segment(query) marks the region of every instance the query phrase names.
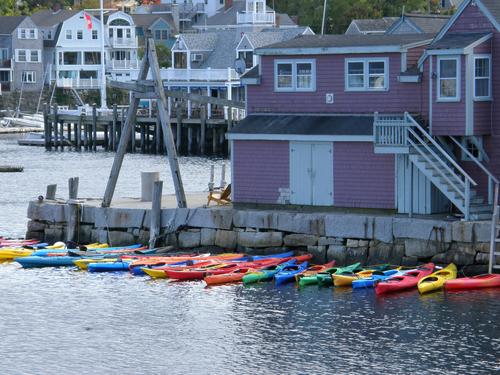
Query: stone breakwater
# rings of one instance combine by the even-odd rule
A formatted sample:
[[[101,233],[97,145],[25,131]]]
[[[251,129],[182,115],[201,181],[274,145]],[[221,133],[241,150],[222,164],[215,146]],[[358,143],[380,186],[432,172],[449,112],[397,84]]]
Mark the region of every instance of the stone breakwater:
[[[187,249],[216,247],[232,251],[236,250],[248,253],[272,253],[287,248],[311,253],[314,257],[313,262],[320,263],[335,260],[341,265],[359,261],[365,264],[389,263],[411,266],[421,262],[433,261],[438,264],[453,262],[459,266],[474,266],[478,272],[486,269],[489,255],[490,221],[470,222],[438,220],[376,215],[335,213],[303,213],[291,211],[278,211],[217,207],[213,208],[161,209],[161,244]],[[74,233],[79,243],[106,242],[113,246],[127,245],[133,243],[148,244],[151,218],[149,209],[127,208],[103,208],[84,203],[79,208],[79,217]],[[48,201],[39,202],[34,201],[29,204],[28,213],[29,221],[26,236],[48,242],[65,240],[68,230],[69,207],[64,202]]]

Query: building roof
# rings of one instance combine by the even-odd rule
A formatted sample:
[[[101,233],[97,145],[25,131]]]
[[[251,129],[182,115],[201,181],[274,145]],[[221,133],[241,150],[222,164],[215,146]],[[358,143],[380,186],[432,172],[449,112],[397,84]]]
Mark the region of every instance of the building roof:
[[[449,20],[451,16],[440,15],[418,14],[405,14],[386,31],[391,34],[391,31],[405,21],[410,22],[413,26],[417,28],[419,33],[437,34],[441,29]]]
[[[257,65],[255,66],[243,74],[240,78],[243,79],[258,79],[260,75],[259,72],[259,65]]]
[[[348,136],[356,135],[359,136],[373,136],[373,122],[374,120],[372,115],[270,115],[249,115],[230,130],[229,135],[241,134],[239,135],[262,134],[291,135],[325,135]]]
[[[295,27],[297,28],[279,29],[265,29],[260,32],[247,32],[244,34],[248,39],[254,48],[258,48],[277,43],[291,39],[303,34],[307,29],[306,27]]]
[[[210,17],[206,18],[201,18],[193,27],[209,27],[230,25],[233,26],[237,25],[237,13],[240,12],[245,11],[246,7],[245,0],[235,0],[230,8],[226,9],[223,8],[214,15]],[[277,20],[279,17],[279,24],[282,26],[296,26],[296,23],[286,14],[277,13],[276,16]],[[268,12],[273,10],[269,7],[267,7]]]
[[[42,27],[49,27],[54,26],[68,19],[79,12],[79,11],[63,9],[59,10],[55,12],[49,9],[50,10],[42,10],[32,14],[31,17],[33,21],[37,26]]]
[[[230,33],[232,31],[212,31],[214,32],[198,33],[185,33],[180,35],[186,46],[188,50],[195,51],[201,51],[206,50],[210,51],[215,49],[219,34]]]
[[[11,34],[26,17],[27,16],[0,16],[0,34]]]
[[[177,32],[174,20],[171,14],[130,14],[133,20],[136,27],[140,27],[148,29],[157,21],[161,19],[168,23],[172,30],[176,33]]]
[[[498,23],[500,23],[500,1],[496,0],[481,0],[481,4],[482,3],[487,7],[489,12]]]
[[[303,50],[312,49],[340,48],[357,47],[370,47],[395,46],[399,47],[415,43],[424,42],[433,38],[433,35],[425,34],[393,34],[351,35],[341,34],[339,35],[302,35],[292,39],[260,48],[260,51],[272,50],[299,49]]]
[[[352,20],[351,24],[355,24],[358,30],[362,33],[370,33],[368,32],[382,33],[386,31],[393,23],[399,19],[399,17],[385,17],[377,19],[356,19]]]
[[[486,33],[460,33],[446,34],[440,39],[432,43],[429,47],[429,49],[460,49],[465,48],[484,37],[485,37],[491,33]]]

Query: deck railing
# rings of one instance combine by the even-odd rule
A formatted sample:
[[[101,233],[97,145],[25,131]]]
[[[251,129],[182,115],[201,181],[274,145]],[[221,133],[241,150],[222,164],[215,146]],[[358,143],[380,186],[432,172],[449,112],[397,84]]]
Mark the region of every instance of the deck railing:
[[[275,24],[275,11],[271,12],[237,12],[237,23],[240,24]]]
[[[178,81],[186,81],[209,82],[224,82],[237,81],[239,80],[239,76],[234,69],[229,68],[225,69],[188,69],[169,68],[165,69],[161,69],[161,76],[163,80],[175,82]]]
[[[100,86],[101,80],[94,78],[85,79],[75,78],[58,78],[56,83],[58,87],[68,88],[83,89],[98,89]]]

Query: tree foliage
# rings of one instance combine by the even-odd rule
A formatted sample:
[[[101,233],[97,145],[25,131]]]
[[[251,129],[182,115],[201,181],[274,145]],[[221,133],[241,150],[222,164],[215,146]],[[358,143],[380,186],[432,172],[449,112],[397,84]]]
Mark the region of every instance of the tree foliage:
[[[377,18],[388,16],[400,16],[404,8],[405,13],[416,11],[434,13],[438,11],[439,5],[439,0],[327,0],[327,15],[325,25],[325,33],[333,33],[335,34],[344,33],[352,19]],[[319,33],[321,28],[324,0],[273,0],[276,12],[285,13],[298,16],[300,25],[310,25],[315,32]],[[271,0],[267,4],[272,5]]]

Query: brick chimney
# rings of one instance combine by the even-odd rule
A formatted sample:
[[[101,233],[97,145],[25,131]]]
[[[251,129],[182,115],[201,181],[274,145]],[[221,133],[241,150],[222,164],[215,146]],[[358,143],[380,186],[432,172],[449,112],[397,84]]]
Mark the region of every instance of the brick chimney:
[[[225,5],[224,9],[226,10],[232,7],[233,5],[233,0],[225,0]]]

